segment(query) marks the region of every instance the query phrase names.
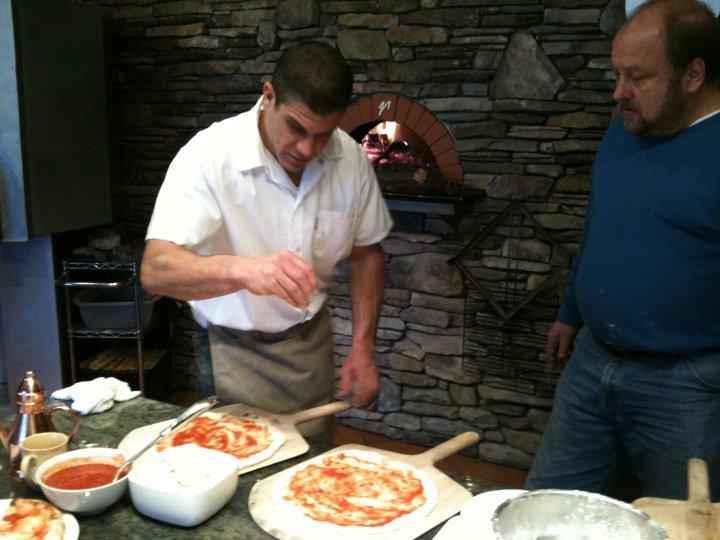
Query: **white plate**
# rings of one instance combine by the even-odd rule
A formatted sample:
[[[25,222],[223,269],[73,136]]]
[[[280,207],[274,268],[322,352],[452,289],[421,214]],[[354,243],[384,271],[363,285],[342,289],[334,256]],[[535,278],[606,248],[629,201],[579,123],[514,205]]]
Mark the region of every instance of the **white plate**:
[[[76,540],[79,538],[79,534],[80,530],[78,521],[73,514],[63,513],[63,519],[65,527],[63,538],[63,540]]]
[[[76,518],[71,514],[63,513],[64,533],[62,540],[78,540],[79,536],[79,524]],[[12,501],[12,499],[0,499],[0,516],[4,515],[5,512]]]
[[[526,493],[526,490],[518,489],[503,489],[484,492],[477,495],[463,504],[461,508],[460,515],[465,519],[470,519],[480,521],[490,521],[494,512],[500,504],[511,498],[521,494]]]
[[[494,512],[500,504],[511,498],[526,492],[526,490],[514,489],[504,489],[484,492],[475,496],[463,504],[459,515],[452,518],[447,522],[434,538],[434,540],[472,540],[490,538],[494,538],[491,519]]]
[[[456,515],[448,520],[434,537],[433,540],[457,540],[469,537],[470,533],[463,529],[463,524],[460,516]]]

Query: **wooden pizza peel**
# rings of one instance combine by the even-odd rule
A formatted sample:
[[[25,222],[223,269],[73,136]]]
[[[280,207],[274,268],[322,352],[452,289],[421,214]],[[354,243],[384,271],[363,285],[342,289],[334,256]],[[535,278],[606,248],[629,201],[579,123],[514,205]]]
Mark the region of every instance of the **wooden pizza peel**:
[[[214,409],[210,412],[237,417],[248,416],[258,416],[273,424],[285,437],[285,441],[273,455],[260,462],[239,468],[238,474],[242,474],[301,455],[309,450],[309,445],[296,428],[297,424],[335,414],[352,408],[351,403],[344,401],[336,401],[331,403],[292,413],[280,414],[272,413],[239,403],[228,405]],[[172,421],[170,420],[138,428],[132,431],[119,443],[118,448],[128,456],[147,444],[165,427]]]
[[[350,409],[353,405],[346,401],[336,401],[330,403],[292,413],[281,414],[268,412],[239,403],[218,407],[212,411],[237,417],[248,415],[256,415],[274,424],[285,437],[285,441],[275,453],[267,459],[258,463],[241,468],[238,473],[243,474],[261,468],[304,454],[309,450],[309,445],[295,427],[301,423],[331,415]]]
[[[437,503],[430,513],[400,529],[383,533],[368,533],[365,537],[375,540],[390,540],[413,539],[458,513],[463,503],[473,497],[470,492],[435,467],[435,463],[479,441],[480,437],[477,432],[465,432],[437,446],[417,455],[407,455],[356,444],[350,444],[337,447],[321,455],[350,450],[356,450],[373,452],[389,459],[409,464],[426,474],[434,484],[437,490]],[[283,518],[281,509],[272,494],[274,482],[290,471],[300,470],[307,465],[305,461],[277,474],[256,482],[252,488],[249,496],[248,507],[254,521],[264,530],[276,538],[282,540],[320,540],[317,535],[311,532],[300,530]],[[333,540],[342,537],[333,536]]]
[[[645,512],[662,525],[667,533],[670,540],[720,540],[720,503],[711,504],[709,488],[707,464],[702,460],[697,458],[691,458],[688,463],[688,501],[648,497],[636,499],[632,504]]]

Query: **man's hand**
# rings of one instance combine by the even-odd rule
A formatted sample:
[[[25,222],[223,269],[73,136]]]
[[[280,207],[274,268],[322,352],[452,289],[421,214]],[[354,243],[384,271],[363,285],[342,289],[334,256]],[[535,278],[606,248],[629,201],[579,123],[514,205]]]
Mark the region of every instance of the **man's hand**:
[[[366,246],[354,246],[351,253],[351,271],[350,288],[352,319],[352,344],[341,370],[339,393],[341,397],[351,398],[354,406],[363,407],[371,403],[379,391],[380,376],[374,359],[375,337],[381,306],[384,283],[384,256],[380,243]]]
[[[147,292],[186,301],[207,299],[234,293],[240,290],[246,290],[257,295],[274,295],[296,307],[306,307],[312,300],[317,288],[317,280],[315,272],[311,265],[288,251],[277,252],[258,258],[253,258],[231,255],[201,256],[185,248],[168,241],[149,239],[146,244],[141,269],[141,283]]]
[[[350,352],[346,358],[341,369],[338,397],[351,399],[354,406],[363,407],[371,403],[379,392],[380,376],[373,355],[372,351],[360,352],[351,348]]]
[[[312,266],[287,250],[270,254],[266,256],[254,259],[244,259],[241,274],[246,289],[250,292],[257,295],[273,295],[296,307],[301,308],[307,307],[311,301],[317,289],[317,280],[315,272]]]
[[[545,349],[546,358],[554,369],[561,370],[566,364],[573,341],[578,332],[577,328],[555,321],[549,331]]]

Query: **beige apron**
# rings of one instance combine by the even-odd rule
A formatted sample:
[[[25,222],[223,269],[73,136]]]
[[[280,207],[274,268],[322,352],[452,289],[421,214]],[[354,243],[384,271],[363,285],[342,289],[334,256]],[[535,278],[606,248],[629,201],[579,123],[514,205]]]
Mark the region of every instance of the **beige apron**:
[[[213,325],[208,327],[215,389],[216,393],[224,404],[241,403],[274,413],[289,413],[330,402],[333,398],[334,366],[329,313],[324,307],[313,319],[279,333],[268,333],[256,331],[241,331]],[[329,437],[331,418],[323,419],[302,423],[297,426],[299,432],[305,436]]]

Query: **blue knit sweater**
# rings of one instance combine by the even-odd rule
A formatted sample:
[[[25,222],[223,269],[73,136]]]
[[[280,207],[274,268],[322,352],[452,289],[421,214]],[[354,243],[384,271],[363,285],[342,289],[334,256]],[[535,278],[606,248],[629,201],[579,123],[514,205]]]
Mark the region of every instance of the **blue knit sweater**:
[[[619,119],[611,125],[600,146],[592,172],[588,212],[579,248],[557,320],[575,327],[585,325],[601,340],[632,349],[672,353],[691,352],[720,346],[720,113],[671,136],[660,138],[643,138],[628,133]]]

